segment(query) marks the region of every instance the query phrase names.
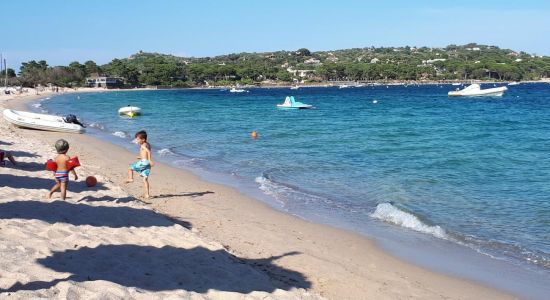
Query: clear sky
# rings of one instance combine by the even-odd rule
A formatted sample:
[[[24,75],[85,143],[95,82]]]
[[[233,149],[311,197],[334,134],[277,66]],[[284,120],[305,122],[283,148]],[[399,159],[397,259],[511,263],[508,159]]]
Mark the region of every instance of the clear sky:
[[[51,65],[66,65],[72,61],[93,60],[102,65],[115,58],[124,58],[140,50],[185,56],[210,56],[239,52],[259,52],[281,50],[293,50],[304,47],[313,51],[375,46],[424,46],[435,47],[473,42],[520,50],[541,55],[550,55],[550,0],[517,1],[501,0],[463,0],[459,1],[441,0],[330,1],[288,0],[269,1],[253,0],[214,1],[210,0],[193,1],[175,0],[110,0],[106,1],[60,0],[10,0],[0,2],[2,26],[0,50],[8,59],[8,66],[18,69],[22,61],[45,59]]]

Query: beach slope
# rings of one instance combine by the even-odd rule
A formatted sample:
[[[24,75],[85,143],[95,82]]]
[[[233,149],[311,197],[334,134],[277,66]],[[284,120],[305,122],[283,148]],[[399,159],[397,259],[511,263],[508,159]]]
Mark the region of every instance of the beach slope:
[[[18,298],[144,298],[229,298],[306,299],[323,297],[333,299],[511,299],[515,297],[473,282],[436,273],[398,260],[382,251],[366,238],[353,233],[309,222],[274,210],[259,201],[246,197],[234,189],[205,181],[189,172],[158,163],[152,170],[151,182],[154,198],[147,204],[136,199],[142,194],[141,182],[122,184],[126,170],[136,156],[121,148],[86,135],[75,135],[19,129],[0,119],[1,149],[12,151],[20,164],[0,169],[0,276],[0,298],[9,295]],[[72,145],[69,154],[78,155],[83,166],[78,169],[80,180],[70,183],[68,200],[45,201],[44,196],[53,183],[52,174],[43,170],[43,162],[55,155],[52,145],[59,138],[65,138]],[[0,102],[0,107],[23,108],[28,98]],[[82,180],[89,175],[95,175],[101,184],[93,188],[87,188]]]

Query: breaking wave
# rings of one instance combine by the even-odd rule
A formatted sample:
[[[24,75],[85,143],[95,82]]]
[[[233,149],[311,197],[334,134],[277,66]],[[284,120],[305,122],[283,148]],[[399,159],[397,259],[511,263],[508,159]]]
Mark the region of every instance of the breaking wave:
[[[382,203],[378,204],[375,210],[370,216],[377,219],[396,225],[400,226],[420,232],[430,234],[436,237],[444,239],[448,239],[448,236],[444,229],[437,225],[433,226],[428,225],[422,222],[419,218],[412,214],[404,211],[396,207],[389,203]]]

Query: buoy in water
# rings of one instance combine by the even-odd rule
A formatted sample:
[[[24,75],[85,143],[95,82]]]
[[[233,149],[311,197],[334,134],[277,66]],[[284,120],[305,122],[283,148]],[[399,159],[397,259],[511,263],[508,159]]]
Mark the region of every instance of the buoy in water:
[[[132,112],[129,112],[128,115],[131,119],[132,118],[136,115]]]
[[[252,131],[251,136],[252,139],[257,139],[257,138],[258,135],[256,131]]]
[[[379,102],[377,100],[373,100],[372,102],[373,104],[377,104]]]

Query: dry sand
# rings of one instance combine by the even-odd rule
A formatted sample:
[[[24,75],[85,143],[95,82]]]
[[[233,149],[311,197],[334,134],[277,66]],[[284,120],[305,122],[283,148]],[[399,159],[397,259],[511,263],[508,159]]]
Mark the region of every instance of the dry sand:
[[[247,298],[305,299],[322,297],[336,299],[508,299],[515,297],[473,282],[433,272],[401,261],[382,251],[366,238],[350,232],[312,223],[277,211],[228,187],[204,181],[192,173],[159,163],[152,169],[151,184],[154,197],[147,205],[135,199],[143,193],[140,180],[127,185],[122,184],[127,167],[135,158],[135,154],[117,146],[86,136],[37,131],[14,128],[2,119],[0,123],[0,149],[12,150],[21,163],[15,168],[0,168],[0,292],[0,298],[9,295],[19,298],[153,298]],[[83,166],[78,169],[80,181],[70,183],[68,200],[45,201],[42,197],[53,183],[51,173],[43,171],[43,162],[54,155],[52,144],[59,138],[64,138],[71,143],[70,155],[78,155]],[[23,108],[29,97],[1,102],[0,107]],[[86,188],[83,182],[86,175],[96,175],[101,184],[94,188]]]

